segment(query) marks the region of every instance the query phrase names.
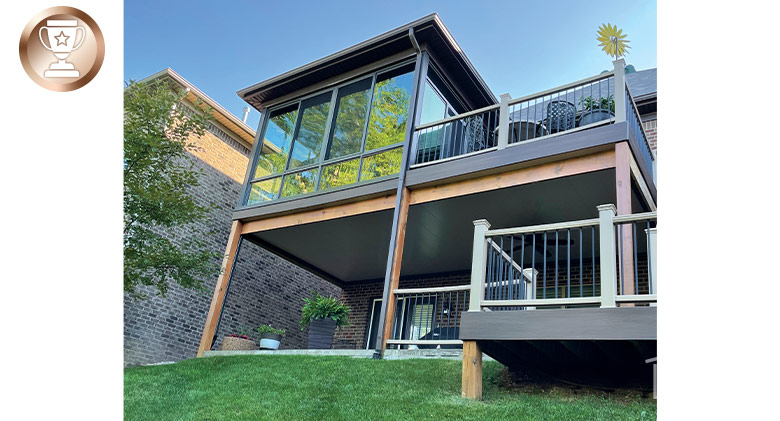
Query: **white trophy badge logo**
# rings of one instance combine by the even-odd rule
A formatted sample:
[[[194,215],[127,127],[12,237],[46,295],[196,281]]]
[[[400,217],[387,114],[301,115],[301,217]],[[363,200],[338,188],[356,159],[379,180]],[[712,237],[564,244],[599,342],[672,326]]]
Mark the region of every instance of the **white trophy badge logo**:
[[[80,75],[79,71],[75,69],[74,65],[65,61],[72,51],[78,49],[82,44],[85,38],[86,33],[84,28],[78,25],[77,20],[47,20],[47,26],[40,27],[38,35],[41,42],[45,48],[53,52],[58,61],[51,64],[49,69],[44,72],[44,77],[51,78],[76,78]],[[42,35],[44,29],[47,31],[49,44],[48,46]],[[79,29],[81,32],[81,37],[77,41]]]

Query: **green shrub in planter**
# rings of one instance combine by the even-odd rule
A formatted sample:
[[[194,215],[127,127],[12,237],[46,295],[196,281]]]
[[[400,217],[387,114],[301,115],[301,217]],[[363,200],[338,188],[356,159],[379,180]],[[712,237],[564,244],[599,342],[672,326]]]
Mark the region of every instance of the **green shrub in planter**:
[[[286,331],[285,329],[276,329],[269,325],[262,325],[257,328],[257,330],[260,335],[260,348],[265,349],[278,349],[283,335],[285,335]]]
[[[332,336],[336,327],[340,328],[349,324],[349,315],[351,311],[350,307],[336,299],[332,297],[326,297],[314,292],[311,298],[303,298],[305,303],[302,309],[302,317],[300,321],[301,331],[309,327],[309,348],[314,349],[330,349],[332,345]]]
[[[590,96],[581,98],[579,104],[582,110],[582,113],[579,118],[579,126],[583,126],[600,121],[609,119],[614,117],[615,107],[614,95],[609,95],[609,97],[600,97],[595,99]]]

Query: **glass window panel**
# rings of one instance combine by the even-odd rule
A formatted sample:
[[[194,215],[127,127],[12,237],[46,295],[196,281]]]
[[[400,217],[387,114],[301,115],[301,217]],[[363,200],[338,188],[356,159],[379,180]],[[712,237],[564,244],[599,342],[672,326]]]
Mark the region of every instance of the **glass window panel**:
[[[261,181],[252,184],[247,202],[247,205],[255,204],[273,200],[277,198],[278,199],[281,181],[282,177],[278,177]]]
[[[296,106],[275,111],[270,115],[269,120],[265,134],[263,146],[255,168],[253,178],[257,178],[276,173],[282,172],[285,168],[292,141],[293,132],[296,122],[298,111]]]
[[[284,177],[284,180],[281,193],[281,197],[289,197],[314,191],[316,187],[316,180],[318,172],[317,168],[312,169],[296,173],[289,174]]]
[[[327,158],[334,158],[360,152],[362,143],[371,90],[371,79],[366,79],[354,84],[343,87],[338,91],[336,117],[330,147]]]
[[[385,146],[403,142],[405,137],[408,113],[413,81],[413,66],[405,66],[393,71],[378,76],[374,91],[365,150],[371,150]]]
[[[358,170],[360,158],[356,158],[348,161],[341,162],[323,167],[322,174],[322,179],[320,183],[320,190],[336,187],[357,182]]]
[[[368,180],[399,173],[401,164],[402,154],[402,149],[401,147],[373,155],[364,157],[361,173],[360,180]]]
[[[420,124],[424,124],[445,118],[445,114],[447,107],[446,103],[441,98],[431,85],[430,82],[426,82],[423,99],[420,121]]]
[[[289,168],[296,168],[301,166],[318,162],[321,151],[322,143],[326,128],[327,117],[329,113],[331,93],[329,92],[313,98],[303,101],[301,107],[302,113],[300,125],[293,144]]]

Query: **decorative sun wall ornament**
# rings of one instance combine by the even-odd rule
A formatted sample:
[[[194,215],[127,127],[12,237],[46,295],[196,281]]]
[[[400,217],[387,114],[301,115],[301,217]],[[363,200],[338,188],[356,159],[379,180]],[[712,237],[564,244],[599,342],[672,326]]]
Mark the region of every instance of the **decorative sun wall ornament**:
[[[597,40],[599,41],[603,51],[616,59],[627,54],[627,50],[632,47],[627,45],[630,41],[626,40],[626,35],[622,33],[622,29],[619,29],[615,26],[608,24],[603,24],[599,27]]]

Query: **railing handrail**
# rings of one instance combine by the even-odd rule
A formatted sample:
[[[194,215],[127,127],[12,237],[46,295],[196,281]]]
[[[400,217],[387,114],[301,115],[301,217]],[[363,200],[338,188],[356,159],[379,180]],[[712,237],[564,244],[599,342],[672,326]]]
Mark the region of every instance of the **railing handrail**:
[[[616,259],[618,241],[616,237],[616,225],[641,221],[657,221],[657,211],[616,216],[616,207],[612,204],[598,205],[599,218],[531,226],[491,230],[489,222],[483,219],[474,221],[475,230],[472,256],[471,297],[468,311],[481,311],[490,307],[525,307],[530,310],[538,307],[600,304],[600,308],[613,308],[621,304],[636,303],[657,303],[657,251],[656,228],[645,230],[647,236],[648,294],[639,294],[630,290],[626,293],[622,286],[618,294],[617,263],[623,272],[623,242],[619,254],[621,258],[620,263]],[[494,249],[499,251],[501,256],[495,255],[494,259],[507,258],[517,270],[525,276],[526,268],[521,264],[518,268],[513,258],[507,257],[502,247],[496,245],[495,236],[513,236],[519,234],[534,234],[573,229],[584,227],[598,228],[598,239],[594,231],[591,241],[593,265],[593,297],[584,297],[581,284],[579,296],[572,297],[570,292],[569,263],[566,263],[566,297],[558,297],[538,299],[535,295],[521,296],[516,299],[512,290],[489,294],[484,289],[517,284],[522,275],[516,278],[513,271],[509,279],[505,278],[507,271],[500,267],[493,270],[492,275],[487,267],[496,263],[488,263],[488,251],[495,253]],[[579,264],[580,282],[582,282],[583,260],[582,238],[580,239]],[[600,291],[596,296],[596,255],[598,251]],[[634,241],[633,257],[634,273],[639,262],[636,252],[637,243]],[[555,271],[555,287],[557,292],[558,284],[558,256],[556,252]],[[548,279],[546,273],[542,281],[544,289],[548,288]],[[533,290],[537,289],[536,274],[533,274]],[[531,270],[537,270],[532,260]],[[567,251],[567,260],[571,257]],[[499,274],[497,279],[495,273]]]
[[[497,109],[501,106],[499,104],[495,104],[471,111],[463,113],[453,116],[449,117],[439,120],[427,123],[416,126],[414,130],[417,131],[428,128],[444,124],[464,118],[479,114]]]
[[[414,294],[431,293],[445,292],[456,291],[467,291],[470,289],[470,285],[466,284],[467,285],[461,285],[441,287],[419,288],[412,288],[396,289],[392,291],[396,295]]]
[[[653,212],[648,212],[632,214],[618,215],[613,218],[613,224],[621,224],[631,222],[647,220],[653,219],[657,219],[657,211],[651,211]]]
[[[485,237],[518,234],[528,234],[538,232],[547,232],[551,231],[592,226],[598,226],[599,222],[599,218],[592,218],[594,219],[589,219],[556,223],[544,224],[532,226],[508,228],[491,230],[486,230]]]
[[[509,106],[536,98],[544,96],[561,91],[570,89],[574,87],[575,88],[580,85],[594,82],[598,80],[605,79],[614,76],[614,70],[607,72],[592,76],[573,82],[546,90],[510,100],[508,103]]]
[[[655,161],[655,157],[651,147],[649,143],[647,135],[641,120],[640,114],[637,107],[632,94],[631,94],[627,81],[625,87],[625,88],[633,110],[636,117],[639,123],[639,127],[642,133],[644,140],[645,145],[651,153],[650,154],[652,160]]]

